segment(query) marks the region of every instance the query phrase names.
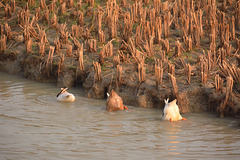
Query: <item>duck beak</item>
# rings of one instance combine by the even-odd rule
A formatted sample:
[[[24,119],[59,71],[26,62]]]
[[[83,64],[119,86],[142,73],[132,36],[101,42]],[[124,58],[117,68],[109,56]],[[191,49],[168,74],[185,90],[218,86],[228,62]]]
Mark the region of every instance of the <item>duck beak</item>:
[[[186,118],[182,117],[182,120],[188,120]]]

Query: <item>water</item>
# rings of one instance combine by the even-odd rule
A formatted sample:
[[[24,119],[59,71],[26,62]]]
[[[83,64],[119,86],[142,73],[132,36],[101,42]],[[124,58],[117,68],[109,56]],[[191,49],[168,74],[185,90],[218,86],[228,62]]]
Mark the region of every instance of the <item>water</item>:
[[[240,155],[240,130],[237,126],[238,122],[234,119],[220,119],[211,114],[205,113],[193,113],[183,115],[189,120],[178,122],[166,122],[161,120],[162,111],[158,109],[147,109],[128,106],[133,112],[121,111],[108,113],[105,109],[105,100],[97,100],[84,97],[83,92],[78,88],[67,90],[76,96],[76,102],[72,103],[62,103],[56,101],[56,95],[59,91],[55,84],[40,83],[24,79],[18,76],[0,72],[0,159],[21,159],[27,160],[30,159],[114,159],[214,159],[238,159]]]

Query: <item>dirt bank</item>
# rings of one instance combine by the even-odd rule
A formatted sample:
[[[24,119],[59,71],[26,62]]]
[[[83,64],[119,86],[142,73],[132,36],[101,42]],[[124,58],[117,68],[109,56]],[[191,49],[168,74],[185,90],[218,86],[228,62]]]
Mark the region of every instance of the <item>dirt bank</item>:
[[[165,77],[166,82],[161,85],[157,88],[154,80],[150,78],[141,83],[131,80],[129,77],[134,77],[134,72],[128,77],[124,77],[121,84],[117,84],[114,74],[103,76],[102,80],[94,84],[94,77],[95,73],[92,65],[88,67],[84,73],[78,72],[72,67],[65,67],[58,75],[58,69],[57,65],[52,65],[52,69],[50,73],[44,71],[44,59],[33,55],[26,55],[23,53],[17,53],[12,52],[8,53],[1,53],[0,70],[10,73],[22,73],[24,77],[42,82],[56,82],[58,87],[73,87],[76,85],[82,85],[85,91],[86,96],[94,98],[106,98],[106,94],[111,89],[113,89],[123,98],[124,104],[147,108],[164,108],[164,99],[170,98],[172,100],[176,98],[173,94],[171,84],[169,79]],[[178,101],[181,100],[178,104],[182,113],[208,111],[217,113],[219,112],[219,108],[225,97],[226,89],[224,88],[221,92],[216,92],[215,87],[209,83],[204,85],[200,84],[187,84],[179,86]],[[224,116],[239,116],[239,106],[240,106],[238,97],[233,92],[231,99],[227,104],[225,108]]]

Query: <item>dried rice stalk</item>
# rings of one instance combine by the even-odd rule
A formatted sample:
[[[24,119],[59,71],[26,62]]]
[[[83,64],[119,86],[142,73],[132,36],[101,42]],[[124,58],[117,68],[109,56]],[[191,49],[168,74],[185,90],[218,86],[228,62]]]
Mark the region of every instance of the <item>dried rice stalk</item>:
[[[216,74],[215,79],[215,85],[216,91],[221,91],[223,87],[223,79],[218,75],[220,74]]]
[[[80,71],[83,72],[84,71],[84,67],[83,56],[83,44],[81,44],[81,47],[77,49],[77,53],[79,57],[79,63]]]
[[[163,72],[162,61],[156,60],[155,61],[155,77],[156,87],[158,90],[158,86],[162,83]]]
[[[187,64],[185,68],[185,74],[187,77],[187,81],[189,85],[191,82],[191,78],[192,72],[191,74],[192,68],[190,64]]]
[[[52,65],[53,57],[54,49],[56,49],[52,46],[50,46],[50,48],[48,56],[46,63],[46,70],[49,77],[50,77],[50,73],[52,70]],[[49,71],[49,67],[50,65],[50,69]]]
[[[0,52],[2,52],[6,51],[6,48],[7,38],[4,34],[2,37],[1,35],[0,44]]]
[[[139,83],[143,82],[143,80],[144,82],[146,78],[145,77],[145,69],[144,62],[142,62],[138,64],[138,71],[139,79]]]
[[[117,85],[120,84],[121,86],[122,82],[122,66],[118,65],[117,66],[117,76],[116,74]]]
[[[70,57],[72,56],[72,45],[70,44],[67,45],[66,54],[69,58]]]
[[[94,70],[95,72],[94,79],[94,83],[97,83],[101,81],[102,80],[101,67],[100,63],[93,61]]]
[[[60,73],[64,66],[64,54],[61,53],[60,56],[60,60],[58,64],[58,77]]]
[[[32,51],[32,42],[31,37],[26,44],[26,50],[27,54],[31,53]]]
[[[177,84],[176,79],[172,74],[168,73],[169,77],[170,78],[173,90],[173,93],[174,97],[177,97],[178,92],[178,88]]]
[[[224,117],[224,113],[225,115],[224,111],[226,108],[227,102],[230,101],[231,101],[232,90],[233,84],[233,78],[230,76],[228,77],[227,78],[226,93],[225,100],[221,101],[223,102],[221,103],[219,108],[218,111],[220,115],[220,117]]]

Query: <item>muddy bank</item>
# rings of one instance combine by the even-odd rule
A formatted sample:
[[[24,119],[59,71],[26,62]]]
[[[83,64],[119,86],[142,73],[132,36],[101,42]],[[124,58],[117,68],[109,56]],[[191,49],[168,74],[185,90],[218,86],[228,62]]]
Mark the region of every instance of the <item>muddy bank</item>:
[[[107,74],[98,82],[94,82],[94,78],[95,74],[93,66],[86,66],[85,72],[79,72],[76,68],[70,67],[64,67],[58,74],[58,66],[54,62],[57,58],[54,59],[53,64],[50,68],[49,72],[45,69],[46,67],[44,59],[35,55],[26,55],[23,53],[18,53],[22,50],[18,50],[17,52],[5,53],[0,54],[0,70],[5,72],[17,74],[17,73],[21,73],[24,77],[41,82],[55,82],[58,87],[68,87],[70,88],[79,85],[83,86],[86,96],[94,98],[106,98],[106,93],[113,89],[121,96],[125,104],[139,107],[150,108],[164,108],[164,99],[170,98],[172,100],[178,98],[178,103],[181,113],[210,111],[219,114],[220,107],[225,97],[226,90],[224,87],[221,91],[217,92],[214,86],[209,83],[205,85],[199,84],[187,84],[179,86],[179,92],[177,97],[173,95],[172,87],[169,79],[165,77],[166,82],[161,85],[157,88],[154,80],[150,78],[141,83],[132,80],[128,77],[132,77],[137,73],[132,72],[130,76],[127,77],[123,76],[121,83],[117,82],[115,74]],[[238,97],[233,93],[231,96],[231,100],[229,100],[224,109],[224,116],[233,116],[238,117],[240,112],[240,106]]]

